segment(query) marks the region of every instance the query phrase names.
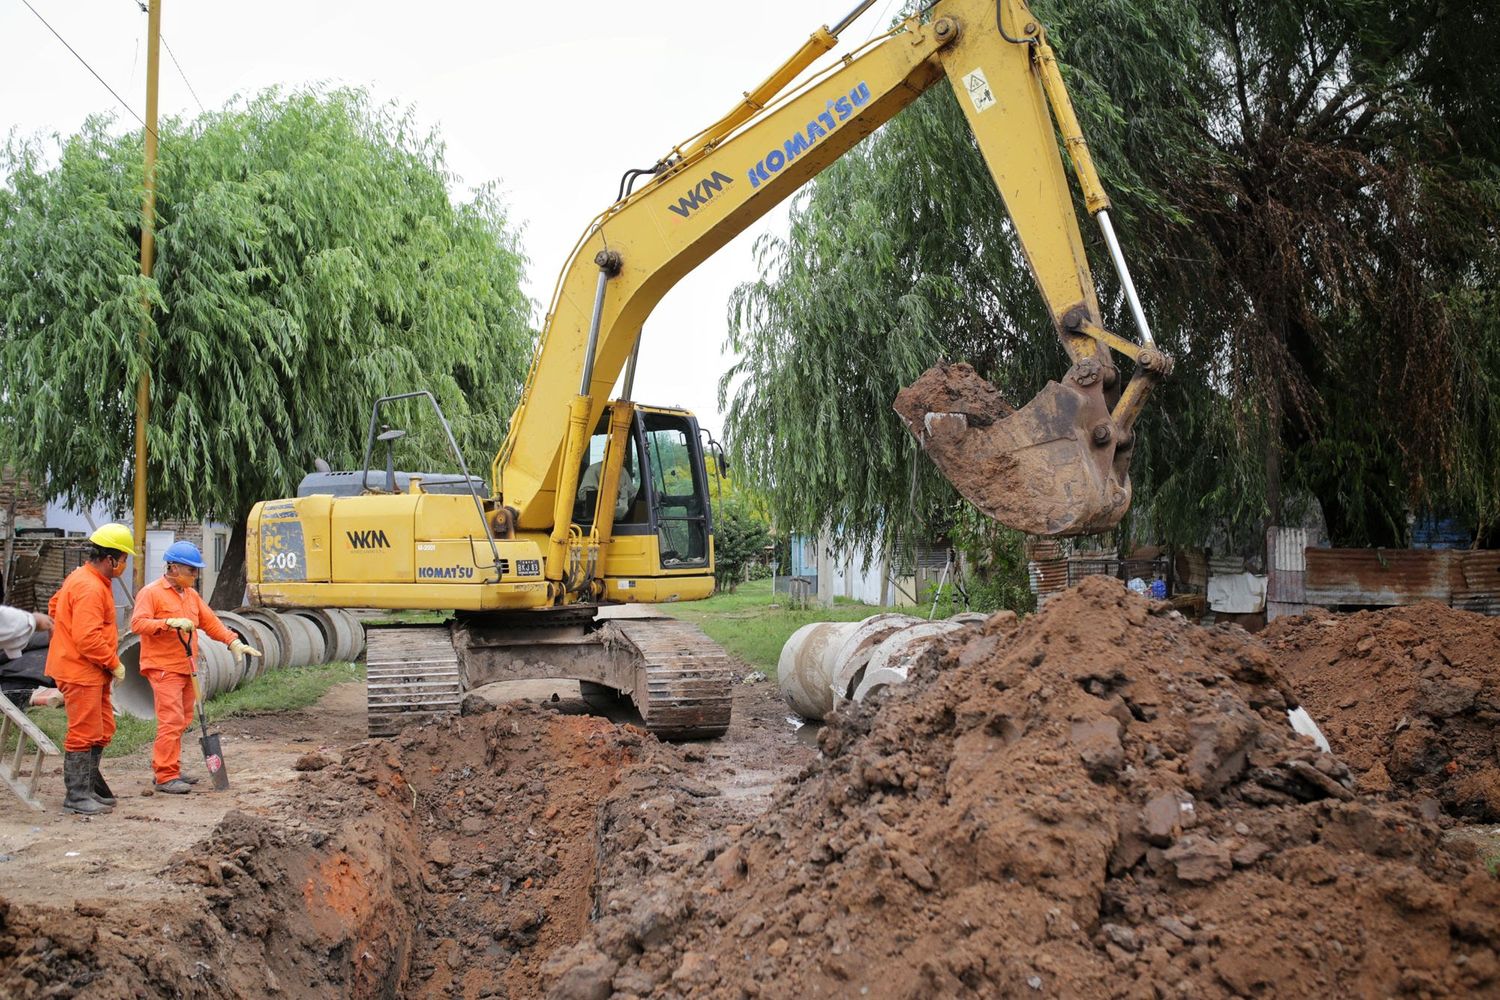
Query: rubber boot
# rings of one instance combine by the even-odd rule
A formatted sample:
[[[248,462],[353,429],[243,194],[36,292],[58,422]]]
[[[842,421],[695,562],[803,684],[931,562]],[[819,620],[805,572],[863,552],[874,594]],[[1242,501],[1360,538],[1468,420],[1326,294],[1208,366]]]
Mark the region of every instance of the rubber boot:
[[[64,811],[84,815],[108,814],[114,809],[93,797],[90,790],[93,773],[93,763],[90,751],[71,751],[64,754],[64,778],[66,794],[63,804]]]
[[[113,807],[117,804],[117,798],[113,796],[112,791],[100,772],[100,764],[104,747],[95,747],[90,750],[92,765],[92,769],[90,791],[93,797],[105,805]]]

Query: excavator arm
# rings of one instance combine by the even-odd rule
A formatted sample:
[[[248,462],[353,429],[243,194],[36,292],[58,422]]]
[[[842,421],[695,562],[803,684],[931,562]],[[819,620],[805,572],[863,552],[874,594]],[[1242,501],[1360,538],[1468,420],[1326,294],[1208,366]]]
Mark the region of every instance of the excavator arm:
[[[491,472],[515,528],[550,531],[545,573],[554,583],[565,577],[573,503],[584,449],[652,308],[680,278],[944,78],[955,89],[1073,367],[1025,407],[1012,413],[989,386],[962,365],[932,369],[899,396],[895,408],[935,462],[970,500],[1005,524],[1041,535],[1101,531],[1117,523],[1130,503],[1128,468],[1135,421],[1154,383],[1170,371],[1170,360],[1155,350],[1114,239],[1102,191],[1044,33],[1022,0],[938,0],[784,96],[781,91],[835,41],[850,19],[814,33],[793,57],[724,118],[674,150],[644,187],[618,200],[591,223],[558,281],[522,397]],[[1060,135],[1090,211],[1098,216],[1136,316],[1141,343],[1105,331],[1059,148]],[[1118,351],[1136,364],[1128,387],[1113,360]]]

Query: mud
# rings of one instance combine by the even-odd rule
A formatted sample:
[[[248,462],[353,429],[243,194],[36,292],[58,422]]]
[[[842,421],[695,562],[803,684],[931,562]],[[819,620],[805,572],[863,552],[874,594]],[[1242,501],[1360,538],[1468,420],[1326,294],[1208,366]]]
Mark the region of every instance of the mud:
[[[1340,616],[1321,611],[1272,623],[1261,635],[1284,668],[1288,682],[1322,728],[1336,753],[1355,772],[1359,789],[1373,795],[1432,799],[1449,816],[1492,823],[1500,821],[1500,619],[1428,603],[1410,607]]]
[[[1200,628],[1102,578],[1092,578],[1023,622],[1003,613],[936,642],[913,669],[913,680],[835,718],[812,749],[797,742],[771,683],[737,685],[734,723],[725,739],[668,746],[630,724],[586,714],[581,700],[471,707],[475,714],[385,740],[278,746],[273,773],[235,772],[261,788],[185,849],[163,850],[151,882],[113,883],[111,835],[129,847],[141,824],[74,821],[83,855],[48,895],[0,893],[0,996],[612,998],[869,996],[1128,997],[1500,996],[1500,888],[1477,855],[1489,841],[1444,836],[1430,802],[1362,793],[1363,771],[1291,732],[1284,712],[1295,691],[1306,643],[1269,647],[1234,627]]]
[[[672,807],[641,802],[626,780],[607,802],[601,832],[605,853],[635,860],[601,879],[601,916],[585,939],[547,965],[552,997],[932,996],[1247,997],[1500,995],[1500,932],[1493,917],[1500,889],[1464,845],[1445,846],[1440,831],[1411,804],[1394,806],[1359,798],[1347,767],[1292,732],[1285,719],[1287,695],[1274,658],[1238,628],[1202,629],[1154,609],[1114,581],[1092,578],[1022,624],[1005,614],[933,648],[907,684],[832,723],[820,737],[824,755],[778,793],[773,809],[749,827],[726,829],[674,857],[665,847],[693,837]]]
[[[139,995],[302,996],[531,996],[541,958],[580,935],[592,907],[594,816],[622,769],[635,762],[644,733],[587,716],[565,716],[524,705],[413,731],[394,740],[356,745],[339,762],[304,772],[282,815],[274,819],[235,812],[226,816],[210,838],[171,860],[166,875],[178,885],[200,887],[180,902],[137,909],[111,898],[76,903],[71,914],[44,907],[10,907],[0,933],[0,984],[20,995],[49,988],[48,995],[131,996]]]
[[[925,452],[958,492],[990,517],[1018,531],[1047,536],[1099,533],[1117,524],[1129,506],[1128,460],[1115,463],[1116,440],[1096,370],[1088,385],[1049,383],[1019,411],[1013,408],[969,364],[940,362],[899,392],[892,406]]]
[[[588,716],[578,700],[482,707],[482,714],[408,732],[394,739],[298,754],[285,751],[272,763],[277,775],[257,776],[246,755],[237,783],[286,781],[274,807],[248,795],[248,811],[233,809],[197,844],[157,861],[156,871],[118,882],[108,820],[72,821],[73,844],[93,852],[93,877],[51,884],[51,892],[0,901],[0,996],[427,997],[540,997],[540,965],[581,938],[593,912],[601,862],[596,825],[622,778],[648,796],[684,797],[701,805],[701,822],[720,826],[760,812],[781,772],[767,768],[781,758],[794,767],[813,753],[797,746],[770,684],[737,689],[735,732],[711,744],[667,747],[634,726]],[[140,828],[116,823],[114,837],[139,836]]]

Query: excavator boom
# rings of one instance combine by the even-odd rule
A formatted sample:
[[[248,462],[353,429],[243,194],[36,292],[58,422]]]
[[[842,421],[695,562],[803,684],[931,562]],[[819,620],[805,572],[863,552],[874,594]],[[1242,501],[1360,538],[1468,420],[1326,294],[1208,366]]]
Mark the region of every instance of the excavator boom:
[[[400,428],[376,435],[382,399],[372,409],[369,438],[387,445],[385,488],[371,484],[369,448],[364,471],[309,476],[296,497],[264,501],[251,510],[246,549],[251,603],[267,607],[350,606],[451,611],[445,623],[372,628],[368,640],[370,726],[377,735],[458,710],[463,691],[495,680],[571,676],[591,692],[630,696],[653,733],[676,738],[715,737],[729,725],[735,671],[727,656],[692,626],[653,614],[650,605],[707,597],[716,585],[705,441],[692,413],[608,397],[658,300],[684,275],[930,88],[948,80],[972,128],[1072,367],[1015,412],[967,364],[939,364],[898,395],[894,408],[938,466],[981,509],[1009,525],[1039,534],[1093,533],[1115,524],[1127,509],[1133,425],[1151,388],[1171,367],[1152,343],[1108,222],[1107,206],[1044,33],[1021,0],[933,0],[922,11],[797,85],[853,17],[818,31],[725,115],[669,152],[637,192],[628,189],[587,227],[555,289],[521,400],[491,470],[494,494],[481,498],[476,478],[395,473],[393,451]],[[1104,329],[1059,145],[1117,263],[1140,335],[1139,344]],[[1115,363],[1118,353],[1135,363],[1127,385]]]
[[[612,205],[588,227],[556,288],[520,404],[491,471],[518,528],[549,531],[548,579],[561,580],[569,550],[568,520],[586,438],[596,426],[651,309],[676,281],[939,81],[949,81],[971,125],[1073,368],[1012,417],[964,407],[966,376],[949,385],[958,368],[935,368],[901,395],[895,408],[932,458],[965,495],[1000,521],[1039,535],[1100,531],[1119,521],[1130,501],[1128,468],[1135,419],[1152,385],[1170,369],[1170,361],[1154,349],[1108,223],[1107,202],[1043,31],[1022,0],[939,0],[785,96],[771,94],[793,75],[784,67],[728,115],[669,154],[646,186]],[[1139,320],[1140,344],[1105,330],[1058,145],[1066,149],[1088,208],[1099,217]],[[823,28],[787,64],[799,69],[834,41]],[[1111,351],[1122,351],[1136,366],[1127,389]]]

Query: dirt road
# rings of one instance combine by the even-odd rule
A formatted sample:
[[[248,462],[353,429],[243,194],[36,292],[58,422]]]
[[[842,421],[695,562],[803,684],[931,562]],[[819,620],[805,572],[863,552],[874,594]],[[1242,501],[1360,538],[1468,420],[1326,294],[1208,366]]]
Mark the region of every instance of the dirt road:
[[[105,759],[102,769],[120,802],[111,816],[88,820],[61,812],[63,792],[60,763],[43,786],[44,813],[35,813],[4,793],[0,801],[0,886],[11,903],[57,903],[108,892],[143,900],[180,894],[183,887],[161,875],[163,860],[206,838],[231,809],[266,816],[278,814],[299,774],[291,768],[297,758],[312,751],[334,752],[364,737],[365,719],[363,685],[345,684],[334,687],[316,706],[304,711],[231,720],[214,727],[220,733],[232,784],[227,792],[210,792],[195,729],[183,743],[184,772],[204,778],[191,795],[175,796],[152,794],[151,746],[124,757]]]

